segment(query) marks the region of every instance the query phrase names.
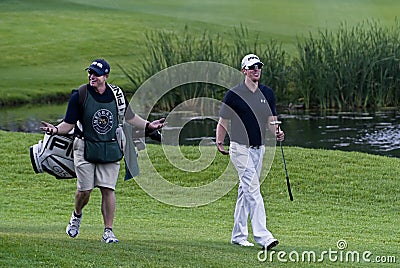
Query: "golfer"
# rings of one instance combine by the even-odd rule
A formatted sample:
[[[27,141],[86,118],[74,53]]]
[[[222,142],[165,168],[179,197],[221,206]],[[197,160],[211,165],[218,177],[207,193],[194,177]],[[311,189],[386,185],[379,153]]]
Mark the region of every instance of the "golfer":
[[[87,68],[89,83],[84,86],[85,100],[81,103],[79,91],[73,93],[70,98],[64,120],[56,126],[43,121],[41,129],[51,134],[68,134],[73,128],[76,137],[73,146],[73,151],[75,170],[77,177],[77,189],[75,193],[75,205],[66,232],[72,238],[76,237],[79,233],[83,209],[88,203],[92,191],[96,186],[100,189],[102,197],[101,208],[104,225],[104,230],[102,241],[108,243],[115,243],[119,241],[115,236],[112,229],[116,204],[115,189],[120,167],[120,161],[123,155],[116,136],[116,132],[119,122],[118,105],[127,100],[118,98],[113,92],[116,87],[107,83],[110,71],[110,66],[105,59],[96,59]],[[163,119],[149,122],[134,114],[131,109],[126,109],[125,120],[133,126],[150,131],[163,127]]]
[[[245,77],[244,81],[226,92],[220,111],[220,116],[216,131],[216,141],[218,150],[223,154],[229,154],[231,160],[237,171],[239,179],[238,193],[234,215],[234,222],[231,239],[231,243],[243,246],[254,246],[254,244],[248,241],[248,217],[250,217],[254,239],[259,245],[268,250],[277,245],[278,241],[266,227],[266,216],[263,199],[260,190],[260,177],[265,147],[265,135],[267,127],[275,136],[278,141],[284,141],[284,133],[278,129],[276,125],[270,125],[271,121],[276,121],[277,117],[274,92],[269,87],[259,84],[263,64],[257,55],[249,54],[242,59],[241,70]],[[230,144],[229,151],[224,150],[224,142],[229,122],[231,123]]]

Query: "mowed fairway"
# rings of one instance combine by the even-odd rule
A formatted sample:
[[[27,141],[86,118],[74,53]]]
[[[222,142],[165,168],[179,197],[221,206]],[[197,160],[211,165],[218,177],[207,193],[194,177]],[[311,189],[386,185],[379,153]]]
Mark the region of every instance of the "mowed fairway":
[[[100,209],[100,192],[95,190],[85,211],[80,235],[75,239],[69,238],[64,232],[72,210],[75,180],[57,180],[47,174],[34,174],[29,158],[29,146],[37,142],[42,136],[37,134],[9,133],[0,131],[1,148],[0,195],[2,226],[0,233],[0,267],[227,267],[324,267],[328,266],[345,267],[386,267],[375,262],[385,257],[388,266],[394,266],[400,259],[398,228],[400,221],[398,178],[400,171],[399,159],[357,153],[306,149],[291,147],[285,148],[286,157],[295,201],[289,202],[282,165],[278,149],[270,172],[261,189],[264,196],[269,228],[281,242],[274,255],[260,262],[258,258],[260,247],[244,248],[229,244],[233,218],[234,205],[236,198],[236,187],[219,200],[208,205],[196,208],[181,208],[164,204],[146,194],[133,180],[124,181],[122,171],[117,186],[117,206],[114,230],[121,243],[110,245],[100,242],[103,228]],[[166,161],[160,145],[148,145],[149,154],[164,177],[174,183],[186,185],[199,185],[213,177],[207,170],[196,175],[179,171]],[[218,154],[213,167],[217,170],[224,170],[228,159]],[[182,149],[186,155],[197,155],[197,147],[187,146]],[[150,168],[141,162],[142,178],[152,179],[146,171]],[[340,251],[337,244],[341,239],[347,243],[347,247]],[[370,252],[366,259],[362,259],[365,252]],[[210,151],[216,148],[207,146]]]
[[[56,1],[2,0],[0,4],[0,53],[2,57],[0,64],[0,77],[2,84],[0,91],[0,103],[26,102],[35,97],[61,94],[68,95],[71,89],[85,81],[83,69],[93,58],[104,57],[109,61],[112,67],[111,81],[128,88],[129,84],[116,64],[128,67],[135,65],[140,60],[146,57],[145,33],[156,30],[174,31],[180,33],[186,24],[192,32],[200,35],[205,31],[215,34],[219,33],[228,45],[232,40],[234,29],[244,25],[253,37],[259,34],[260,42],[267,42],[272,38],[280,41],[289,52],[293,52],[297,38],[308,36],[309,31],[314,33],[319,29],[336,29],[342,22],[346,22],[351,26],[367,19],[375,19],[386,25],[393,24],[400,10],[400,2],[393,0],[375,1],[357,0],[332,0],[322,1],[318,0],[246,1],[183,1],[140,1],[120,0],[110,1],[106,0],[94,1],[72,0]]]

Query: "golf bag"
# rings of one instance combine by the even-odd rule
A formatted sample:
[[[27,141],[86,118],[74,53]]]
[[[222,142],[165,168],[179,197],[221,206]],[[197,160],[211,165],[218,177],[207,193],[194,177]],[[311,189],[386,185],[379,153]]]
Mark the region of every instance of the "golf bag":
[[[53,135],[45,134],[43,139],[36,144],[30,147],[30,155],[31,163],[35,173],[41,173],[45,172],[50,174],[56,177],[56,179],[67,179],[76,178],[76,175],[74,167],[73,152],[73,147],[74,135]]]

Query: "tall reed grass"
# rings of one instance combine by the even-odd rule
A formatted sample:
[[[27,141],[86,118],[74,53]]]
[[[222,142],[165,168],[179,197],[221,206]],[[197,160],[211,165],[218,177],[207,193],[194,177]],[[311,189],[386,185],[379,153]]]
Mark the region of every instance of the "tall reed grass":
[[[224,64],[240,70],[241,59],[245,55],[251,53],[257,54],[265,64],[266,70],[262,77],[262,82],[274,88],[281,98],[283,97],[287,81],[287,73],[285,61],[286,54],[279,43],[273,40],[264,46],[258,42],[258,36],[250,36],[249,32],[243,26],[234,29],[234,34],[236,38],[233,44],[228,44],[218,35],[211,35],[206,31],[200,36],[193,35],[186,25],[182,34],[160,30],[146,33],[146,41],[149,57],[140,60],[141,64],[133,66],[128,69],[124,69],[120,67],[132,84],[133,92],[145,81],[158,72],[169,67],[186,62],[199,61],[210,61]],[[227,89],[217,85],[202,83],[190,83],[192,84],[183,85],[167,93],[158,103],[156,109],[165,111],[170,110],[179,104],[191,98],[202,97],[208,97],[218,99],[222,99],[223,95]]]
[[[322,108],[353,108],[358,107],[363,108],[372,107],[399,106],[400,78],[399,22],[397,21],[392,27],[381,27],[377,21],[366,21],[350,28],[343,22],[336,33],[321,29],[317,37],[311,35],[306,39],[298,42],[298,55],[292,62],[293,69],[292,78],[298,93],[304,102],[306,109],[315,106]]]
[[[307,38],[297,38],[297,54],[289,56],[279,43],[275,40],[271,40],[267,43],[260,43],[258,35],[251,35],[245,27],[241,26],[233,30],[234,41],[228,45],[219,35],[211,35],[206,31],[200,36],[193,35],[186,26],[181,34],[161,30],[147,33],[146,41],[150,56],[141,60],[141,64],[133,66],[131,70],[123,70],[130,80],[134,91],[147,79],[158,72],[171,66],[185,62],[198,61],[209,61],[223,63],[240,70],[240,62],[243,56],[250,53],[256,53],[265,63],[261,82],[273,88],[279,102],[296,102],[302,104],[307,109],[318,107],[323,109],[332,108],[359,108],[393,106],[400,106],[400,25],[397,18],[393,26],[383,27],[376,21],[365,21],[351,28],[343,22],[337,31],[320,30],[316,36],[310,33]],[[178,104],[188,99],[198,97],[208,97],[221,99],[226,89],[217,86],[204,83],[186,84],[169,92],[160,100],[158,110],[169,110]]]

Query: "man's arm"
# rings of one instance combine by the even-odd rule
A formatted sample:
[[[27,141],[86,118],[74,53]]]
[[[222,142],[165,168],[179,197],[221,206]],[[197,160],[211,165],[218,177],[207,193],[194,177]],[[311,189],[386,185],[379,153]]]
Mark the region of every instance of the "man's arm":
[[[220,152],[225,155],[227,155],[230,153],[224,149],[223,143],[226,135],[228,123],[228,119],[225,119],[220,117],[216,128],[216,142],[219,153]]]
[[[41,130],[46,132],[50,134],[51,135],[55,134],[64,135],[68,134],[75,126],[74,124],[70,124],[63,121],[56,126],[44,121],[41,122],[42,126],[40,128]]]
[[[134,117],[131,118],[127,120],[128,123],[138,128],[145,130],[147,129],[151,131],[152,130],[154,130],[162,128],[164,125],[165,118],[163,118],[150,122],[140,117],[139,115],[135,114]]]

